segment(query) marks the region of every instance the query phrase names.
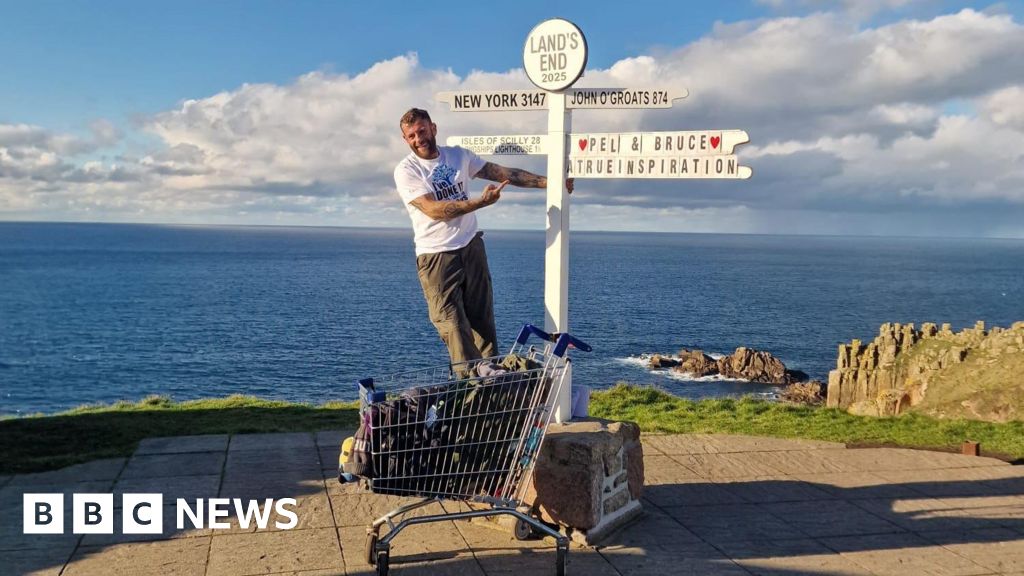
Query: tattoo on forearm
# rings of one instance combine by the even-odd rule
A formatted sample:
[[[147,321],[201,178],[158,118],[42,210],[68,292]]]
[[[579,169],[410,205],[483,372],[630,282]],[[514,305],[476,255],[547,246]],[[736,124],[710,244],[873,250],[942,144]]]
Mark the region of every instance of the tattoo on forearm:
[[[444,203],[443,211],[445,220],[446,219],[454,218],[466,214],[468,211],[466,205],[469,203],[462,201],[451,201]]]
[[[542,188],[547,179],[524,170],[512,168],[508,170],[508,174],[506,178],[514,186],[529,188]]]
[[[511,185],[526,188],[541,188],[546,187],[546,178],[521,169],[504,167],[487,161],[482,169],[475,176],[485,179],[497,182],[508,180]]]
[[[429,202],[421,198],[417,198],[409,203],[428,216],[434,219],[441,219],[445,220],[457,217],[472,212],[475,208],[471,201],[447,201]]]

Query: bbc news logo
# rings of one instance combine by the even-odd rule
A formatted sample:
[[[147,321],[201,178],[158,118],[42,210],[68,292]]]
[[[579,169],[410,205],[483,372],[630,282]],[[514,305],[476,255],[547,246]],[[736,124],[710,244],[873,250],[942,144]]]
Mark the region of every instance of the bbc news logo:
[[[292,508],[298,506],[294,498],[251,500],[221,498],[199,499],[190,504],[186,499],[177,498],[175,508],[177,529],[231,529],[231,523],[222,520],[229,517],[233,511],[240,527],[247,530],[252,523],[259,529],[266,529],[270,524],[272,512],[276,513],[275,528],[285,531],[296,527],[299,518]],[[77,534],[114,534],[114,495],[107,493],[72,494],[72,533]],[[64,493],[25,493],[23,503],[23,533],[28,534],[63,534],[65,530]],[[132,494],[122,494],[121,532],[125,534],[163,534],[163,495],[158,493]]]

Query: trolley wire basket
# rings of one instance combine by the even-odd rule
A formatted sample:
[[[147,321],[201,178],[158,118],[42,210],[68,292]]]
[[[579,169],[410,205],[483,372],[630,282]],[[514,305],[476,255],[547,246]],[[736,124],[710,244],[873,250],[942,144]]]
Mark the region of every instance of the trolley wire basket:
[[[569,347],[590,351],[592,347],[568,334],[550,334],[526,324],[507,355],[359,380],[362,422],[358,436],[368,457],[361,474],[371,493],[420,497],[418,501],[398,507],[373,522],[368,528],[364,558],[383,576],[389,572],[390,544],[402,530],[414,524],[502,515],[516,517],[516,537],[522,540],[533,535],[548,535],[556,540],[556,574],[564,575],[569,539],[533,516],[524,501],[532,479],[533,468],[567,372]],[[408,513],[432,503],[446,500],[470,502],[482,505],[478,510],[408,517]],[[543,339],[543,347],[526,346],[531,335]],[[388,532],[381,537],[381,527],[387,524]]]

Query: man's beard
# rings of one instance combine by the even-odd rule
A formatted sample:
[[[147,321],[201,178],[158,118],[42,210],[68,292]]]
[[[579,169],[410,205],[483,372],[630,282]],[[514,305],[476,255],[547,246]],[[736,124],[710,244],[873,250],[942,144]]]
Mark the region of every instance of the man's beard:
[[[432,159],[438,154],[438,150],[436,142],[436,138],[432,138],[428,143],[428,149],[424,151],[417,147],[411,145],[410,147],[417,156],[424,159]]]

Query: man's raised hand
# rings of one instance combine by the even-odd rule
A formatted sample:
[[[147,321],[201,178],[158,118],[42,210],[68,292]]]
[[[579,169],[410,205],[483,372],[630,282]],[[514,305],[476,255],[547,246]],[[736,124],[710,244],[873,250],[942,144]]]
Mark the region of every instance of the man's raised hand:
[[[497,202],[500,198],[502,189],[509,183],[509,180],[505,180],[497,184],[488,184],[484,189],[481,196],[481,201],[483,206],[488,206]]]

